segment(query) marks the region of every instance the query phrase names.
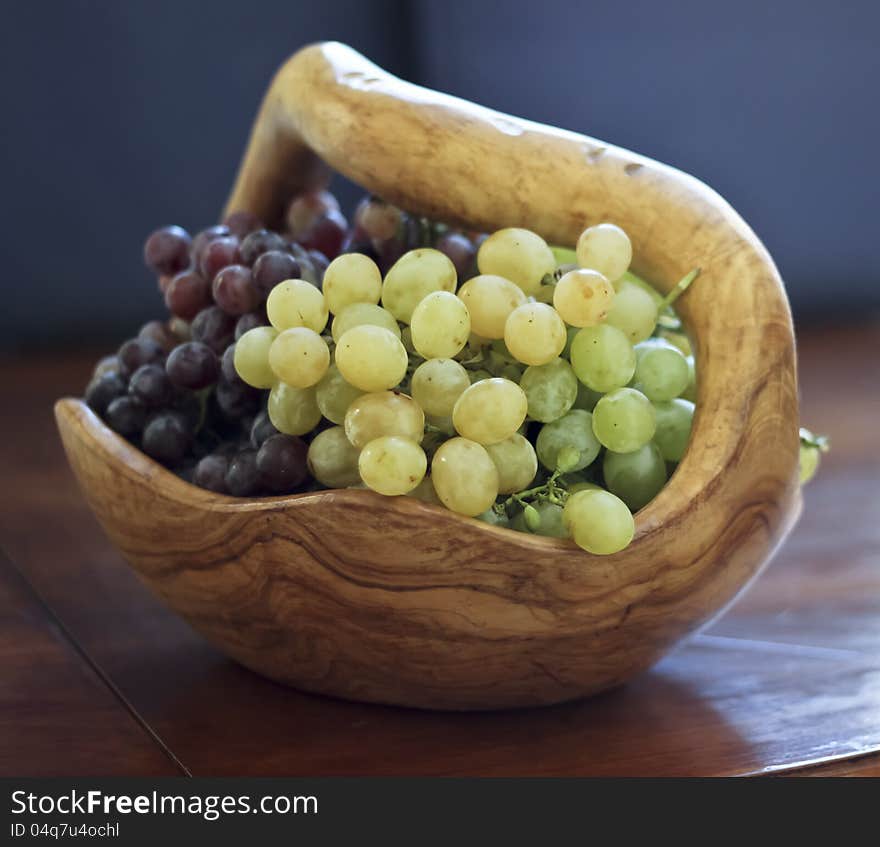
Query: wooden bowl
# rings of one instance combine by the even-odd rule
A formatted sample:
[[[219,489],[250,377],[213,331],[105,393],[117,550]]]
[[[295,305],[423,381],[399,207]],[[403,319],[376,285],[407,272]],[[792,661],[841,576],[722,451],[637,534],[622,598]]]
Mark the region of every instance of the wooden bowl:
[[[270,223],[279,222],[286,199],[313,179],[321,158],[368,189],[413,212],[482,229],[519,225],[534,229],[554,243],[572,245],[585,225],[608,219],[622,225],[634,240],[634,269],[664,290],[695,265],[704,272],[678,304],[695,345],[699,372],[697,411],[689,450],[663,491],[636,516],[636,536],[628,549],[608,557],[591,556],[571,543],[492,527],[410,498],[388,499],[364,490],[339,490],[247,501],[216,495],[185,483],[115,435],[79,401],[61,400],[55,410],[68,458],[92,507],[110,537],[147,584],[223,652],[257,672],[303,689],[352,699],[439,709],[483,709],[556,703],[608,689],[646,668],[727,606],[766,563],[799,514],[797,400],[793,331],[786,295],[771,258],[747,225],[719,195],[683,172],[586,137],[507,116],[394,79],[344,45],[329,43],[304,48],[282,67],[266,95],[228,208],[251,210]]]

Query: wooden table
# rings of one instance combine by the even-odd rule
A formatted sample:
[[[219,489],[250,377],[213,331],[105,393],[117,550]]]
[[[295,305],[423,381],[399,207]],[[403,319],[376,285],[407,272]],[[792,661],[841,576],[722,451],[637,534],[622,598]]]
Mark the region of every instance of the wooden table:
[[[147,591],[117,555],[91,516],[64,461],[50,409],[55,397],[80,392],[96,355],[62,353],[0,359],[4,406],[0,435],[0,546],[0,775],[350,775],[383,774],[502,775],[728,775],[794,771],[807,775],[880,775],[880,392],[875,363],[880,341],[880,321],[866,325],[802,333],[800,355],[804,422],[833,438],[835,447],[807,492],[803,520],[769,569],[721,620],[633,684],[588,701],[531,711],[484,714],[437,714],[347,703],[302,694],[266,681],[224,659]]]

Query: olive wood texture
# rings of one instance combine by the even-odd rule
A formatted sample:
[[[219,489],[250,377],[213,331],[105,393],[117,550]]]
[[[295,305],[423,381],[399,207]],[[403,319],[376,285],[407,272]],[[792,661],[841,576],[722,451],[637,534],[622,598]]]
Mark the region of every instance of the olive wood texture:
[[[570,543],[496,528],[410,498],[385,498],[365,490],[338,490],[243,502],[195,488],[158,465],[113,433],[79,401],[60,400],[55,411],[66,452],[87,498],[110,537],[149,586],[226,654],[262,674],[304,689],[352,699],[442,709],[482,709],[556,703],[614,687],[648,666],[724,609],[766,563],[799,514],[797,400],[793,331],[785,291],[771,259],[752,231],[719,195],[683,172],[586,137],[509,117],[393,78],[342,44],[305,47],[280,69],[263,103],[228,209],[247,209],[276,224],[287,198],[313,178],[319,157],[375,193],[413,212],[482,229],[527,225],[557,244],[573,244],[585,225],[609,219],[626,228],[634,243],[634,269],[665,291],[693,266],[703,273],[677,304],[694,342],[699,369],[697,410],[689,450],[663,491],[636,516],[636,535],[628,549],[608,557],[591,556]]]

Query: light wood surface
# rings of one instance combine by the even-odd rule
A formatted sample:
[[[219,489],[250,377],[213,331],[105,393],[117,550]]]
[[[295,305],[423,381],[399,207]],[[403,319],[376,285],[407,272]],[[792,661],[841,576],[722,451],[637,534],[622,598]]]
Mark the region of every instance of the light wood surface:
[[[125,444],[77,401],[60,401],[55,410],[67,454],[88,500],[111,538],[149,586],[227,654],[261,673],[304,689],[356,699],[442,709],[476,709],[556,703],[611,688],[647,667],[721,611],[759,571],[792,525],[801,504],[797,480],[797,398],[792,327],[785,293],[772,261],[751,230],[717,194],[686,174],[594,140],[506,116],[395,80],[341,44],[305,48],[281,69],[266,97],[229,207],[249,209],[271,220],[314,162],[311,149],[349,177],[410,210],[486,228],[516,224],[529,226],[557,243],[572,243],[584,225],[608,218],[633,235],[636,269],[664,291],[693,266],[704,273],[680,301],[680,311],[694,339],[699,364],[698,407],[690,449],[668,485],[637,517],[637,534],[629,548],[611,557],[592,557],[569,543],[497,529],[406,498],[389,500],[365,491],[339,491],[243,502],[194,489]]]

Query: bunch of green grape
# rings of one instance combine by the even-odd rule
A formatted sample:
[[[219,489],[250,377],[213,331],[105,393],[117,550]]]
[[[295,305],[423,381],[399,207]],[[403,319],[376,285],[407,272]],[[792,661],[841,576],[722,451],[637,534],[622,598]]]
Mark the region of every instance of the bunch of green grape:
[[[250,329],[235,343],[234,364],[239,377],[254,388],[269,389],[268,413],[274,427],[289,435],[311,435],[307,465],[318,483],[328,487],[366,487],[386,496],[410,495],[498,525],[549,536],[568,538],[592,554],[611,554],[628,546],[634,534],[633,514],[655,496],[686,449],[694,413],[695,365],[688,340],[666,299],[629,271],[633,251],[627,233],[611,223],[586,228],[573,250],[551,248],[538,234],[522,228],[505,228],[486,237],[478,247],[476,274],[461,281],[449,256],[428,246],[404,253],[384,275],[369,255],[342,253],[326,267],[322,291],[304,280],[283,280],[270,291],[266,306],[270,325]]]

